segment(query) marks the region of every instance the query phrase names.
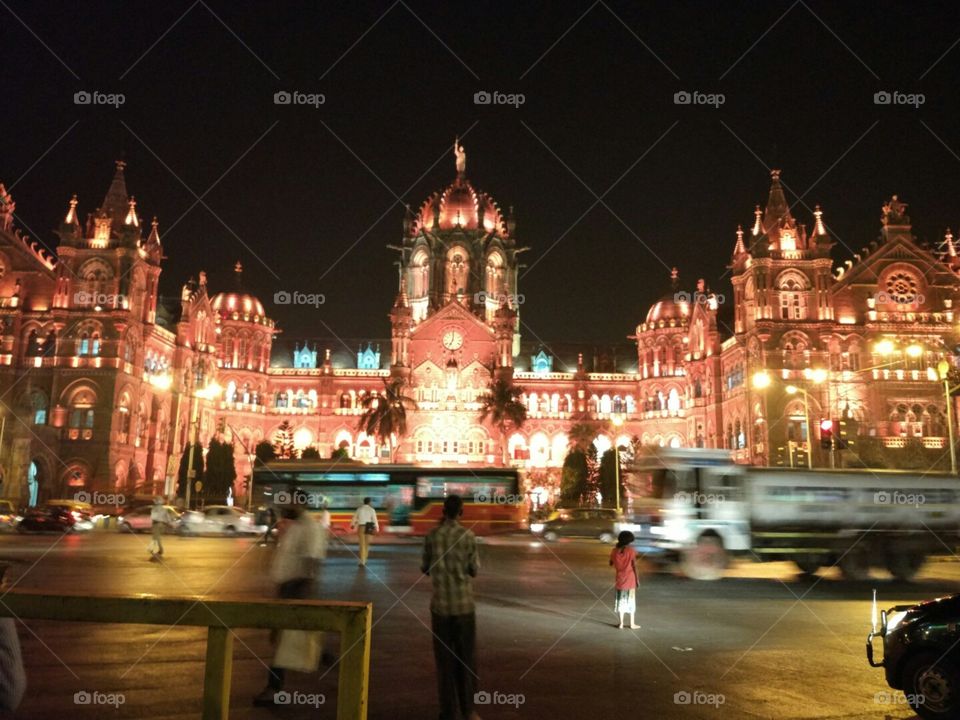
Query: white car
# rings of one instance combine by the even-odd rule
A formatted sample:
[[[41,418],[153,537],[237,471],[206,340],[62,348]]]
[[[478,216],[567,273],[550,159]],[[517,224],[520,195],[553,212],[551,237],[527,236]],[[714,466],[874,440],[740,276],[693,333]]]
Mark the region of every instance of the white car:
[[[153,509],[153,505],[146,505],[131,510],[117,518],[117,529],[122,532],[146,532],[152,530],[152,523],[151,514]],[[179,527],[180,521],[180,514],[174,506],[164,506],[167,513],[171,529]]]
[[[185,534],[218,534],[227,535],[250,534],[258,534],[266,531],[266,526],[256,524],[253,514],[245,512],[234,507],[223,505],[206,506],[203,511],[193,510],[185,512],[181,517],[180,531]]]

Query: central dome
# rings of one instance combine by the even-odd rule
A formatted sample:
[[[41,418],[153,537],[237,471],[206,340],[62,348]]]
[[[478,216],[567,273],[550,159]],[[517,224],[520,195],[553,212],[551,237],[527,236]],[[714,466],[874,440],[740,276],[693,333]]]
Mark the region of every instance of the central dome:
[[[478,192],[466,178],[459,177],[444,190],[433,194],[423,203],[417,216],[417,230],[433,230],[436,220],[440,230],[482,230],[486,232],[495,232],[502,235],[506,234],[506,227],[499,209],[494,200],[484,193]]]
[[[457,157],[457,176],[451,184],[444,189],[431,195],[424,201],[416,215],[411,217],[407,225],[408,236],[412,237],[421,232],[459,230],[479,231],[487,233],[494,233],[504,238],[508,236],[512,228],[508,226],[496,202],[487,194],[476,189],[466,177],[466,154],[462,147],[455,143],[455,153]]]
[[[222,292],[214,295],[211,301],[211,307],[218,316],[227,319],[241,319],[256,322],[262,322],[267,320],[264,308],[260,300],[255,296],[244,291],[242,287],[242,264],[238,261],[234,267],[236,291],[230,292]]]
[[[646,324],[650,325],[655,324],[661,320],[685,320],[689,318],[690,314],[690,302],[681,298],[678,293],[670,293],[659,300],[652,306],[648,312],[646,319]]]

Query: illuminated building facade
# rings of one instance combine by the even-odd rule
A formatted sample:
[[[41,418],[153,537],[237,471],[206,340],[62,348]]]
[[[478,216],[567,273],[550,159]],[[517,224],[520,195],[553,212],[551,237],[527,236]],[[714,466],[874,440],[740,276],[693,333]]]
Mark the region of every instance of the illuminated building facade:
[[[4,496],[34,502],[83,490],[125,494],[169,492],[176,464],[193,431],[205,446],[215,433],[235,442],[239,495],[255,443],[274,439],[281,423],[290,422],[297,448],[315,447],[324,456],[341,447],[361,461],[388,461],[391,450],[356,430],[364,399],[398,376],[418,405],[396,455],[403,462],[487,465],[500,462],[499,432],[477,419],[481,396],[496,378],[522,386],[529,420],[505,438],[510,461],[528,468],[560,468],[569,446],[568,434],[574,424],[594,428],[598,451],[636,438],[647,444],[730,448],[740,462],[783,464],[802,462],[811,444],[816,467],[831,461],[807,427],[822,418],[849,419],[859,434],[892,451],[912,443],[933,450],[946,448],[946,399],[934,370],[959,341],[954,315],[960,267],[950,232],[937,250],[916,243],[904,205],[895,197],[884,205],[880,238],[838,269],[831,258],[834,240],[818,207],[809,230],[793,217],[775,170],[766,207],[756,209],[750,231],[738,230],[729,270],[731,292],[712,293],[703,281],[684,291],[675,270],[666,294],[652,306],[627,342],[601,349],[572,343],[528,343],[521,336],[518,258],[524,250],[514,217],[468,180],[464,148],[456,146],[456,178],[404,217],[402,239],[391,248],[399,254],[398,290],[390,314],[391,338],[357,341],[350,356],[303,341],[284,347],[263,304],[244,290],[238,262],[235,289],[213,294],[203,273],[183,286],[178,312],[168,313],[157,299],[163,253],[157,220],[145,226],[128,191],[121,162],[101,205],[81,223],[76,196],[67,204],[55,257],[15,228],[13,199],[0,185],[0,392],[3,399],[0,441]],[[753,387],[750,378],[764,369],[773,381],[763,390]]]

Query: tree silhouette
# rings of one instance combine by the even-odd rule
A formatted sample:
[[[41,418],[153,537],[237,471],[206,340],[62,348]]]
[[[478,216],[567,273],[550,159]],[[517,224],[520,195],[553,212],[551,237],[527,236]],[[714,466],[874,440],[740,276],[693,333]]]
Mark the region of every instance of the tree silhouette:
[[[407,411],[416,409],[417,405],[414,399],[404,394],[405,381],[399,377],[391,380],[384,380],[384,389],[378,394],[370,394],[364,397],[362,404],[365,409],[358,422],[357,429],[391,448],[391,457],[396,462],[395,456],[401,445],[403,437],[407,434]]]
[[[497,379],[491,383],[486,392],[481,398],[480,421],[485,423],[488,419],[493,426],[497,428],[499,432],[501,459],[502,466],[507,464],[507,456],[506,437],[508,429],[518,429],[523,426],[527,418],[527,407],[521,400],[524,389],[502,379]]]

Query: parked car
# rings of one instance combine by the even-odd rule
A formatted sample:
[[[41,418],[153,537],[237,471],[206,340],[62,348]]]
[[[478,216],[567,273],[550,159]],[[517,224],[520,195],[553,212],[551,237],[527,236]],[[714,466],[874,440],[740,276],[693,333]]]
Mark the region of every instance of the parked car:
[[[17,530],[21,532],[68,532],[93,530],[93,522],[89,516],[77,510],[71,510],[65,507],[56,505],[49,505],[41,507],[32,508],[27,511],[17,526]]]
[[[151,515],[154,505],[145,505],[131,510],[117,517],[117,529],[121,532],[143,532],[150,531],[152,527]],[[169,528],[178,529],[181,522],[181,514],[174,506],[163,506],[167,513]]]
[[[203,511],[193,510],[185,512],[181,517],[180,531],[185,534],[221,534],[225,535],[254,534],[266,532],[266,526],[256,524],[253,514],[245,512],[237,508],[224,505],[213,505],[205,507]]]
[[[616,510],[599,508],[569,508],[558,510],[542,523],[533,522],[530,526],[532,532],[541,535],[547,542],[553,542],[563,537],[596,538],[606,543],[614,542],[616,538],[616,527],[621,518]]]
[[[0,530],[11,530],[15,529],[22,518],[13,501],[7,500],[0,500]]]
[[[866,650],[869,664],[874,667],[884,667],[887,684],[892,688],[902,691],[911,707],[919,716],[928,720],[945,720],[960,717],[960,613],[960,593],[914,605],[896,606],[881,613],[880,628],[868,634]],[[873,640],[878,637],[883,640],[883,658],[875,660]]]

